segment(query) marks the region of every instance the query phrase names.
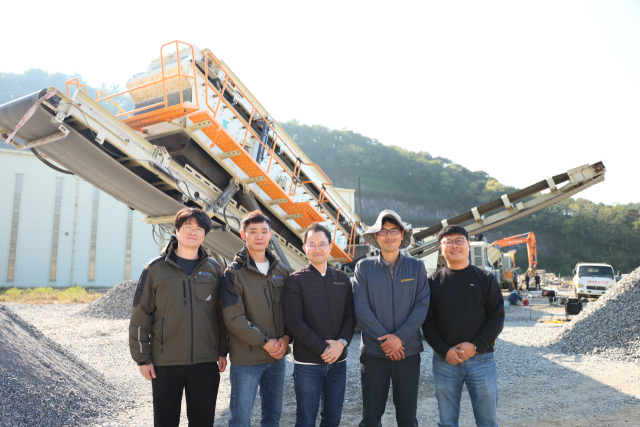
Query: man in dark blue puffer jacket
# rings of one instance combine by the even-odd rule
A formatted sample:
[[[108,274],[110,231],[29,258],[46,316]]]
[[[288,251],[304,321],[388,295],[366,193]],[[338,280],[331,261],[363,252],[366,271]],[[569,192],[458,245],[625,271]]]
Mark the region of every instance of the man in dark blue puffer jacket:
[[[393,380],[393,401],[395,406],[397,425],[401,427],[418,427],[416,415],[420,365],[420,353],[424,350],[420,330],[428,312],[430,296],[427,274],[424,263],[414,258],[403,255],[399,252],[410,244],[412,229],[404,226],[399,215],[391,210],[383,210],[376,222],[364,235],[365,241],[380,249],[380,255],[362,260],[356,265],[354,283],[354,301],[356,318],[362,331],[360,354],[363,401],[363,417],[360,427],[378,427],[384,413],[390,384]]]

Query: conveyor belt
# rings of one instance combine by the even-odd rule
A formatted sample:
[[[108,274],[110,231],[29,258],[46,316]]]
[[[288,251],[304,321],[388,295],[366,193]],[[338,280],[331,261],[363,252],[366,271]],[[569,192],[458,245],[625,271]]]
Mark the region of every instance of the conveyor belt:
[[[37,147],[39,151],[101,190],[123,203],[147,215],[154,217],[173,215],[184,206],[160,191],[136,175],[113,159],[98,146],[73,129],[66,138]],[[54,133],[58,130],[49,120],[54,116],[41,105],[32,117],[17,133],[17,138],[28,141]],[[32,94],[0,106],[0,126],[11,131],[28,110],[39,98],[39,92]],[[212,232],[207,235],[204,244],[211,250],[228,259],[233,259],[234,254],[242,248],[245,243],[232,232]],[[214,221],[214,226],[222,226],[219,222]]]

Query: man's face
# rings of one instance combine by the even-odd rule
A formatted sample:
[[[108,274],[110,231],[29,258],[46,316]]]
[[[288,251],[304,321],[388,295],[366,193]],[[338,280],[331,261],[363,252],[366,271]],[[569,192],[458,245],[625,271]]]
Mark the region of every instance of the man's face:
[[[404,230],[400,227],[396,225],[389,222],[384,222],[382,226],[381,231],[375,234],[375,238],[381,249],[382,250],[388,252],[393,252],[398,251],[402,242],[404,235]],[[397,233],[395,235],[392,233]]]
[[[458,263],[466,259],[468,260],[470,249],[469,241],[462,235],[457,234],[453,235],[445,236],[441,239],[440,246],[442,254],[449,263]],[[448,247],[447,242],[452,245]]]
[[[247,225],[246,229],[241,232],[241,236],[246,242],[248,249],[254,251],[263,251],[267,249],[270,240],[272,236],[272,233],[269,226],[265,221],[261,223],[256,223]]]
[[[332,245],[327,238],[325,233],[321,231],[313,231],[308,233],[304,249],[309,261],[315,264],[322,264],[329,259]]]
[[[203,242],[205,235],[205,230],[200,226],[195,218],[190,218],[178,229],[176,229],[176,236],[179,246],[188,249],[198,248]]]

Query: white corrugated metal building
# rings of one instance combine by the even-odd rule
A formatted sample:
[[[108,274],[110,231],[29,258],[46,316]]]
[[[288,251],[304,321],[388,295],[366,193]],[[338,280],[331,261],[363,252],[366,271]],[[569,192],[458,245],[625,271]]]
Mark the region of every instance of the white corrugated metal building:
[[[137,280],[146,262],[158,255],[160,249],[153,239],[152,228],[141,220],[142,215],[77,177],[58,172],[46,166],[30,152],[9,148],[0,147],[0,259],[0,287],[38,287],[42,286],[63,287],[76,285],[94,287],[111,287],[126,279]]]

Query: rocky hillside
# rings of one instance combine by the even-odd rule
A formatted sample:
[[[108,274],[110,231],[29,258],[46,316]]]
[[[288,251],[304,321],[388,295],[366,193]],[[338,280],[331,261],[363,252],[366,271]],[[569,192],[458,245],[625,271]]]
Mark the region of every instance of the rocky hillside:
[[[348,130],[333,130],[318,125],[310,126],[291,121],[282,124],[286,131],[305,151],[312,160],[320,165],[337,186],[357,189],[357,176],[361,177],[363,215],[366,223],[371,224],[383,208],[395,209],[406,221],[417,227],[429,226],[516,190],[503,185],[483,171],[472,171],[445,158],[431,156],[428,152],[413,152],[394,146],[385,145],[376,140]],[[594,203],[584,199],[568,199],[537,213],[501,227],[486,235],[491,240],[532,231],[536,234],[538,242],[538,259],[540,268],[558,274],[569,275],[577,262],[584,261],[610,263],[616,272],[628,273],[640,265],[640,203],[613,206]],[[517,251],[516,264],[527,268],[526,245],[514,246]]]

